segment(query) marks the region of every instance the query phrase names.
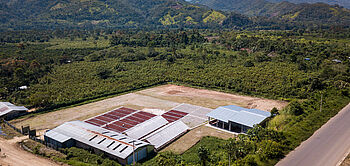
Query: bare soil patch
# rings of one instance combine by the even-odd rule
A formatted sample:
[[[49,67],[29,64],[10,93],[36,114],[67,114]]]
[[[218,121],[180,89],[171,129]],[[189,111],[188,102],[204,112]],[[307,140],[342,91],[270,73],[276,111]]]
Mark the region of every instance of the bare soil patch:
[[[1,150],[0,157],[0,165],[13,166],[34,166],[32,165],[39,166],[54,166],[58,165],[58,164],[50,160],[42,158],[24,150],[20,147],[19,146],[18,142],[22,141],[22,140],[28,138],[25,136],[21,137],[16,137],[10,140],[7,140],[0,137],[0,146]]]
[[[350,166],[350,153],[340,165],[341,166]]]
[[[161,151],[171,151],[178,154],[184,153],[187,150],[193,146],[203,137],[208,136],[212,136],[224,139],[227,139],[235,137],[235,135],[234,134],[218,130],[215,129],[207,126],[201,126],[199,127],[194,129],[190,131],[165,148]]]
[[[263,110],[270,111],[274,107],[280,109],[286,106],[288,102],[266,99],[261,98],[246,96],[238,95],[226,93],[210,90],[202,89],[198,89],[189,87],[173,85],[163,85],[157,87],[143,90],[135,93],[149,96],[160,99],[172,101],[180,103],[186,103],[205,107],[212,108],[216,108],[223,105],[236,105],[248,108],[255,108]]]

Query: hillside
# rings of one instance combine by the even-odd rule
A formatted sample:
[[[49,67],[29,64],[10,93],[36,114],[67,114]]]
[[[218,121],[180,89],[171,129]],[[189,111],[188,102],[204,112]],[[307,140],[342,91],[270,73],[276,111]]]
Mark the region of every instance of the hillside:
[[[132,27],[144,27],[149,26],[153,27],[162,26],[205,26],[209,24],[220,24],[227,17],[221,12],[212,11],[205,7],[200,7],[181,0],[104,0],[55,0],[51,1],[41,0],[4,0],[0,2],[0,18],[3,28],[10,29],[46,28],[69,27],[82,27],[86,28],[101,27],[123,28]]]
[[[313,4],[295,4],[287,2],[275,3],[268,2],[264,0],[249,0],[245,1],[233,0],[194,0],[190,3],[183,0],[76,0],[54,0],[50,1],[42,0],[2,0],[0,3],[0,30],[52,29],[63,28],[81,28],[85,29],[106,28],[145,28],[149,29],[169,27],[174,28],[182,27],[187,28],[258,28],[262,27],[265,29],[291,29],[297,26],[301,27],[318,25],[322,24],[327,26],[336,24],[345,25],[350,25],[350,10],[337,6],[333,6],[321,3]],[[263,16],[263,18],[259,17],[251,17],[254,16]]]
[[[280,16],[281,19],[287,21],[299,22],[316,23],[328,24],[336,22],[349,25],[350,17],[350,10],[336,5],[330,5],[322,3],[318,3],[314,4],[301,4],[296,6],[290,10],[286,13]]]
[[[273,2],[282,2],[287,1],[293,3],[316,3],[320,2],[329,4],[334,5],[338,5],[343,6],[350,9],[350,1],[348,0],[268,0],[266,1]]]
[[[192,3],[201,4],[217,10],[221,10],[238,12],[246,15],[253,16],[265,16],[271,19],[269,21],[279,22],[279,21],[291,23],[294,25],[309,24],[331,24],[350,25],[350,10],[337,5],[329,5],[324,3],[306,4],[308,3],[296,4],[288,2],[274,3],[268,2],[264,0],[251,0],[245,1],[233,0],[193,0]]]

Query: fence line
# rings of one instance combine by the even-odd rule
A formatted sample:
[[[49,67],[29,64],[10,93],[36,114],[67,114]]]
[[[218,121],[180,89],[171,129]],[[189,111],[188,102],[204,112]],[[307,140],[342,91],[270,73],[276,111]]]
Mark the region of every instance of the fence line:
[[[16,127],[7,121],[5,120],[3,120],[8,126],[12,128],[16,131],[22,134],[23,134],[21,129],[16,128]]]
[[[36,136],[27,135],[30,137],[28,138],[34,141],[42,144],[49,148],[62,152],[63,152],[58,146],[47,142],[46,141],[36,137]],[[19,129],[13,125],[9,122],[5,120],[3,120],[4,123],[8,125],[8,126],[12,128],[16,131],[24,135],[21,129]]]

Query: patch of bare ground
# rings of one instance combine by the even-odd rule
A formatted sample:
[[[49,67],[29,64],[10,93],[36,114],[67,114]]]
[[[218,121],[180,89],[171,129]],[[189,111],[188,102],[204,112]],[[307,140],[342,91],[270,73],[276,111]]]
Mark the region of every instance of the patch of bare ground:
[[[217,130],[213,128],[206,126],[203,125],[192,130],[187,133],[165,148],[161,151],[171,151],[178,154],[184,153],[187,150],[193,146],[198,142],[199,142],[202,137],[208,136],[212,136],[224,139],[227,139],[235,137],[235,135],[234,134],[223,131]]]
[[[7,140],[0,137],[0,146],[1,150],[0,155],[0,165],[9,166],[53,166],[60,165],[52,161],[35,155],[22,149],[19,145],[18,143],[25,139],[27,139],[27,135],[22,137],[14,137],[13,139]]]
[[[341,166],[350,166],[350,153],[340,165]]]
[[[50,129],[55,127],[65,122],[75,120],[83,120],[103,113],[117,108],[123,106],[136,109],[150,108],[154,108],[167,110],[174,107],[179,104],[174,102],[155,98],[137,94],[131,93],[129,94],[123,95],[91,103],[71,108],[61,110],[47,113],[38,115],[30,118],[22,119],[11,121],[15,126],[19,127],[23,125],[30,125],[30,127],[39,130]]]
[[[248,108],[255,108],[270,111],[274,107],[280,109],[286,106],[288,102],[267,99],[247,96],[238,95],[226,93],[210,90],[202,89],[198,89],[189,87],[173,85],[169,84],[170,85],[164,85],[153,88],[147,89],[135,93],[145,95],[160,99],[167,100],[180,103],[186,103],[211,108],[216,108],[223,105],[237,105]]]

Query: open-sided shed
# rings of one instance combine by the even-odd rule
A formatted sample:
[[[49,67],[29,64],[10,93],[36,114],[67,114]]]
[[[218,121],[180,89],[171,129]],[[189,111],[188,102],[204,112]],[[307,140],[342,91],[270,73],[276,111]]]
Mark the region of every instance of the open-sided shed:
[[[271,113],[269,112],[256,109],[249,109],[233,105],[230,105],[226,106],[222,106],[215,109],[209,113],[207,115],[210,124],[217,127],[230,131],[235,132],[245,132],[249,129],[255,127],[253,126],[259,124],[263,121],[270,116],[271,116]]]

